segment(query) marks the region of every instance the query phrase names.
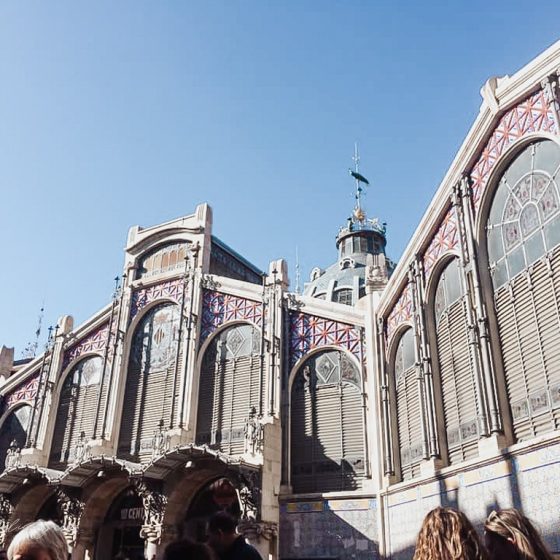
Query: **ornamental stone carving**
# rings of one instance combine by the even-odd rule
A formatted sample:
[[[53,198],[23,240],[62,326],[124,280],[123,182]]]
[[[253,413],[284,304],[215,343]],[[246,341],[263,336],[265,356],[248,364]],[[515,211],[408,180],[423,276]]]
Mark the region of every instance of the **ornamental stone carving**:
[[[270,541],[278,537],[278,525],[273,522],[269,522],[249,520],[241,520],[237,528],[238,532],[251,541],[263,539]]]
[[[20,466],[21,462],[21,450],[17,443],[18,442],[14,439],[11,443],[7,451],[5,462],[5,468],[6,470]]]
[[[239,472],[237,481],[238,493],[241,510],[241,520],[256,521],[260,519],[261,487],[261,475],[260,471],[241,467]]]
[[[141,538],[151,543],[159,544],[161,540],[163,519],[168,498],[163,493],[152,487],[145,481],[140,480],[135,482],[135,486],[139,496],[142,500],[144,511],[144,522],[141,528],[140,533]]]
[[[58,503],[62,516],[62,529],[69,547],[74,547],[77,541],[79,525],[85,504],[81,499],[78,494],[73,493],[72,489],[57,488],[56,493]]]
[[[245,452],[254,455],[258,452],[262,452],[263,436],[262,416],[257,414],[256,407],[252,406],[249,410],[249,416],[245,420],[244,434],[245,436]]]
[[[7,543],[7,537],[9,533],[11,521],[11,517],[13,512],[13,506],[9,498],[6,494],[2,493],[0,496],[0,547],[4,548]]]

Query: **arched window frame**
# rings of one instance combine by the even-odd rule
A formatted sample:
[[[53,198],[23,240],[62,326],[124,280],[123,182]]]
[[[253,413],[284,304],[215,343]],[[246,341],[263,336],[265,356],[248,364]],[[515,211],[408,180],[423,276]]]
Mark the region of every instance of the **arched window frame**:
[[[411,479],[420,475],[420,464],[424,458],[422,427],[423,421],[421,417],[422,411],[421,394],[418,387],[418,364],[416,360],[416,340],[413,325],[408,322],[401,325],[392,338],[388,352],[389,358],[389,382],[391,406],[392,410],[391,419],[391,428],[393,436],[392,447],[394,456],[396,460],[396,472],[400,474],[400,479]],[[417,400],[416,407],[418,416],[414,420],[420,429],[416,443],[409,449],[407,444],[404,453],[399,431],[399,420],[400,404],[398,395],[400,384],[406,381],[406,376],[413,376],[414,389]],[[401,344],[406,340],[411,342],[409,349],[412,353],[405,369],[399,372],[397,370],[399,353],[402,349]],[[410,403],[408,401],[403,403],[406,407],[405,412],[408,416]]]
[[[341,381],[337,384],[347,383],[354,386],[361,396],[363,393],[363,374],[361,369],[354,356],[349,353],[344,349],[336,346],[329,345],[316,349],[301,357],[293,367],[290,373],[288,385],[289,407],[287,414],[287,418],[289,429],[286,444],[287,479],[292,485],[292,464],[292,400],[294,385],[302,374],[306,364],[309,360],[321,354],[334,351],[338,352],[342,355],[354,366],[359,377],[355,382]],[[368,447],[366,442],[367,438],[367,427],[365,418],[362,418],[361,424],[363,433],[364,474],[365,475],[368,471],[367,463],[369,459],[366,455]],[[328,383],[323,386],[332,386],[332,383]]]
[[[478,455],[478,441],[481,429],[480,422],[480,414],[479,389],[474,366],[474,357],[468,342],[468,322],[466,312],[468,293],[466,282],[461,264],[461,256],[455,251],[447,251],[440,258],[434,267],[430,276],[427,287],[427,319],[430,347],[434,349],[432,360],[435,381],[434,388],[435,409],[437,418],[437,425],[440,441],[447,443],[441,449],[443,461],[454,464]],[[444,388],[442,376],[442,367],[440,361],[440,350],[437,332],[440,319],[447,313],[449,306],[461,299],[465,308],[464,319],[464,325],[467,331],[464,335],[465,341],[464,345],[454,346],[464,353],[463,359],[467,359],[471,362],[469,367],[472,377],[468,382],[476,411],[467,418],[462,418],[459,426],[449,433],[445,412]],[[453,261],[457,262],[458,276],[458,285],[462,295],[447,305],[443,313],[438,315],[437,304],[438,288],[443,275]],[[467,453],[466,457],[462,458],[458,455]]]
[[[547,433],[543,429],[542,419],[546,416],[559,415],[560,407],[560,384],[551,383],[546,398],[539,398],[539,391],[528,390],[535,398],[535,412],[529,396],[525,404],[509,392],[508,385],[508,373],[511,369],[503,352],[507,352],[500,335],[499,318],[497,298],[503,303],[508,300],[517,302],[520,290],[526,283],[531,293],[534,293],[533,275],[540,277],[543,273],[552,279],[554,275],[552,262],[559,246],[549,247],[529,265],[495,288],[495,280],[490,270],[494,261],[489,250],[488,223],[502,178],[509,168],[531,145],[546,141],[552,142],[556,150],[560,150],[558,136],[546,133],[527,134],[511,145],[496,163],[488,179],[486,188],[482,194],[474,228],[479,250],[479,264],[482,292],[488,315],[492,355],[496,370],[496,383],[507,441],[511,443],[532,438],[534,434]],[[528,420],[532,427],[516,428],[516,424],[524,419]],[[515,343],[524,357],[529,357],[519,341]],[[554,219],[559,220],[558,212],[548,218],[547,224]],[[558,174],[554,173],[557,187],[559,187]],[[546,403],[542,408],[538,403]],[[539,351],[542,360],[546,360]],[[521,309],[515,304],[515,309]]]

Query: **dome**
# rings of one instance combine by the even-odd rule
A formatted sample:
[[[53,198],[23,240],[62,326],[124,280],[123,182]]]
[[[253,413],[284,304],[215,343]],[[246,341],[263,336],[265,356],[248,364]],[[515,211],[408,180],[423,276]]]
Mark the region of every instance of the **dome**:
[[[320,299],[351,305],[356,304],[359,299],[365,295],[365,286],[368,256],[372,255],[376,263],[381,269],[382,275],[388,278],[394,269],[394,263],[385,257],[386,236],[386,225],[380,223],[378,219],[367,219],[362,209],[358,207],[348,222],[346,226],[341,228],[336,238],[336,244],[338,251],[338,261],[324,270],[315,267],[311,273],[310,282],[306,283],[303,294]]]

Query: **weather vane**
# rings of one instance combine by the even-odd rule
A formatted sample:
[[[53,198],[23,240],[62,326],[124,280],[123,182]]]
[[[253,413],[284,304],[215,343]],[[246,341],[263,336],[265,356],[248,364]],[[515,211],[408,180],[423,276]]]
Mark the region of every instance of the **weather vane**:
[[[355,196],[356,202],[356,206],[354,210],[354,216],[359,222],[363,222],[365,219],[365,214],[361,206],[361,198],[363,189],[361,184],[369,185],[369,181],[361,174],[359,172],[359,163],[360,159],[358,151],[358,145],[356,141],[355,146],[355,150],[353,158],[355,170],[349,169],[350,175],[355,179],[356,185],[356,192]]]

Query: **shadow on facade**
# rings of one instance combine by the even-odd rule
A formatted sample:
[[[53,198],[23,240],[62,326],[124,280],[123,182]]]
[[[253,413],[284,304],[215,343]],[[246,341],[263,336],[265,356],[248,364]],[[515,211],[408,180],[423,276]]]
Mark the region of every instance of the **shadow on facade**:
[[[334,459],[327,456],[315,424],[311,432],[317,435],[299,438],[300,445],[292,447],[292,481],[293,497],[281,502],[280,527],[280,557],[287,560],[335,558],[361,560],[371,560],[379,557],[377,529],[377,501],[373,498],[346,498],[324,499],[322,493],[329,492],[354,491],[362,486],[365,472],[363,459]]]

